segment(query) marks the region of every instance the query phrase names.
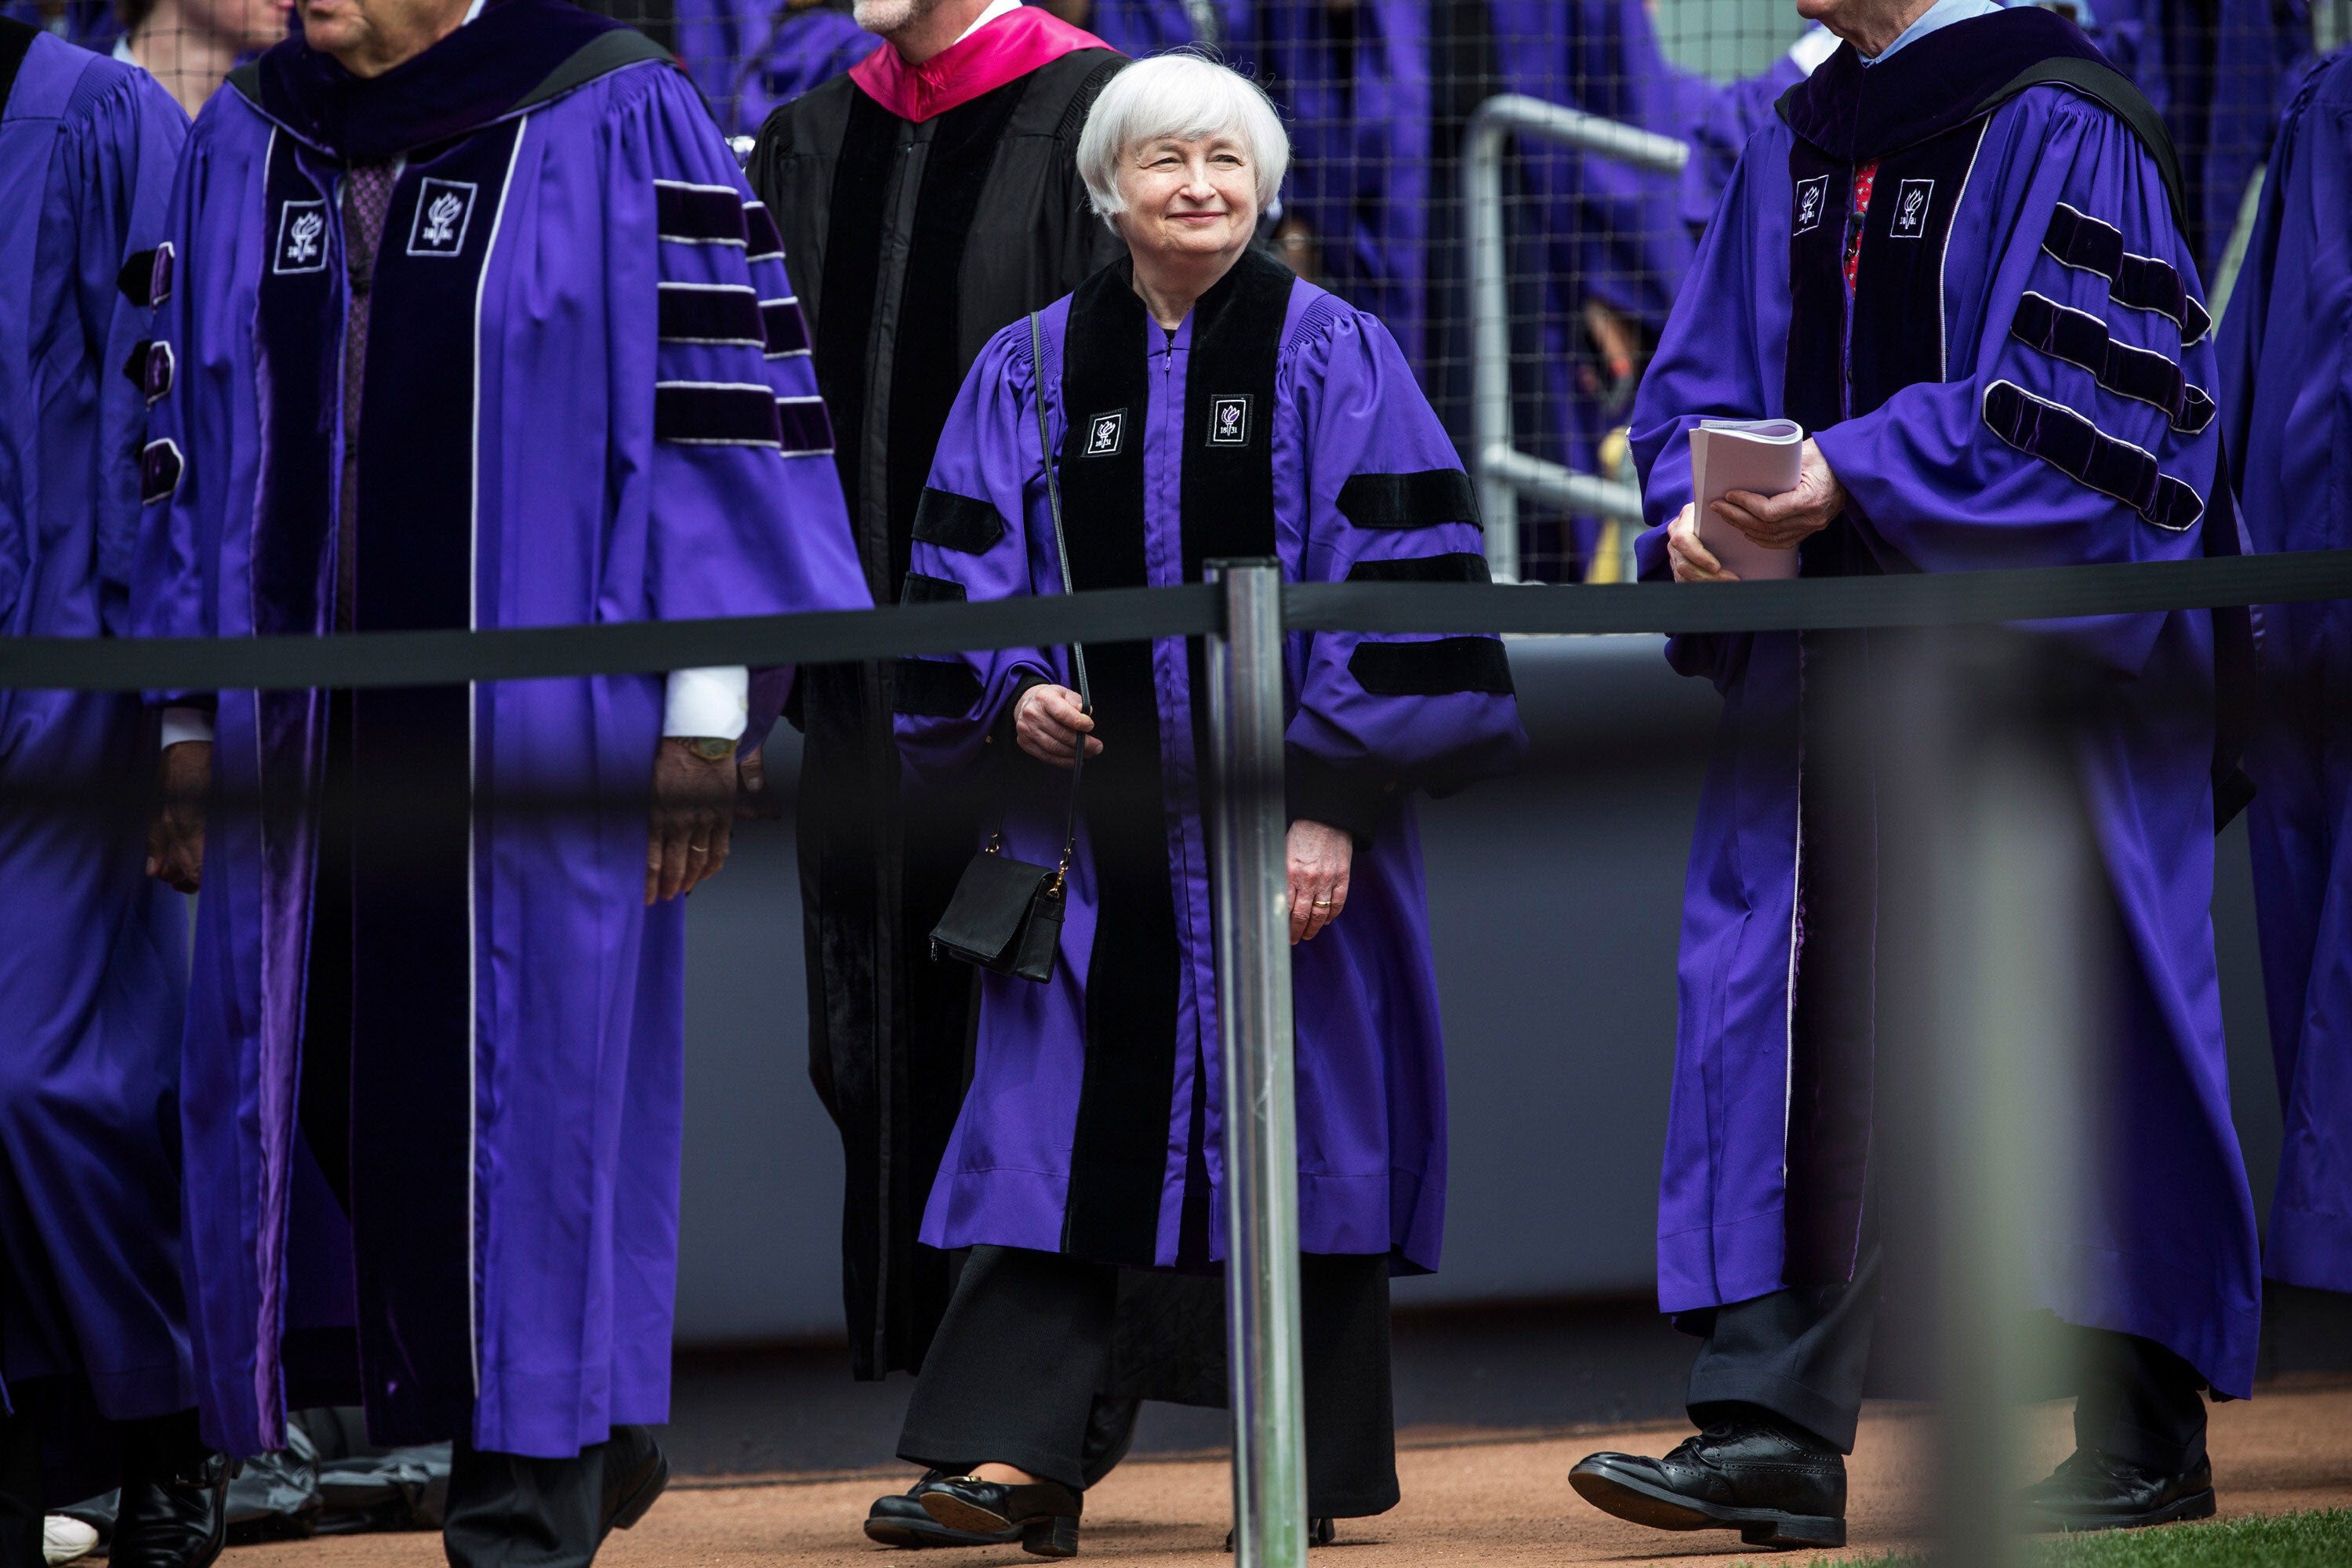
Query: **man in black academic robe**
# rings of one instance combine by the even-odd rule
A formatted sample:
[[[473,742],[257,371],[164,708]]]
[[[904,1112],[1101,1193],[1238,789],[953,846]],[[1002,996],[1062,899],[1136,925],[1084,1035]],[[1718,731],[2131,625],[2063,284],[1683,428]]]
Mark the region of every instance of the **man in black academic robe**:
[[[835,434],[835,457],[875,602],[896,603],[907,571],[914,516],[939,434],[968,366],[994,331],[1067,293],[1114,254],[1118,242],[1088,207],[1074,154],[1088,108],[1124,58],[1040,9],[968,0],[863,0],[856,19],[891,41],[866,62],[778,110],[763,127],[747,173],[777,221]],[[798,826],[810,1010],[811,1076],[843,1135],[846,1165],[844,1224],[845,1300],[856,1376],[868,1379],[918,1365],[949,1296],[949,1259],[914,1243],[924,1205],[963,1091],[971,971],[929,958],[927,937],[977,844],[977,803],[902,794],[892,725],[896,668],[884,661],[805,668],[792,715],[806,733]]]

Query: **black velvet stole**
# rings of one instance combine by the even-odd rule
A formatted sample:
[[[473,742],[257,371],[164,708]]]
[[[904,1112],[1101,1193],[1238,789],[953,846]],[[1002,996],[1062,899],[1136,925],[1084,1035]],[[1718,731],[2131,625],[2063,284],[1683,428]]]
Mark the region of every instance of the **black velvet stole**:
[[[1796,945],[1791,982],[1786,1210],[1786,1284],[1804,1288],[1845,1281],[1853,1270],[1869,1171],[1878,1030],[1876,988],[1879,906],[1877,766],[1873,752],[1872,632],[1799,633],[1801,746]],[[1783,391],[1786,412],[1813,432],[1874,409],[1905,385],[1944,379],[1943,263],[1948,238],[1986,123],[1981,117],[1882,158],[1864,221],[1853,300],[1846,299],[1843,257],[1853,166],[1798,138],[1790,148],[1790,324]],[[1873,575],[1906,567],[1879,558],[1846,517],[1801,545],[1805,576]]]
[[[1084,807],[1100,904],[1087,984],[1087,1056],[1076,1130],[1063,1247],[1073,1255],[1143,1266],[1155,1262],[1171,1118],[1183,945],[1176,924],[1167,824],[1171,807],[1198,809],[1198,717],[1206,693],[1192,666],[1195,752],[1172,779],[1163,775],[1160,710],[1149,643],[1118,643],[1087,648],[1102,757],[1088,766]],[[1196,581],[1207,559],[1275,553],[1270,426],[1274,376],[1293,279],[1279,264],[1249,253],[1194,308],[1188,354],[1181,498],[1185,577]],[[1074,296],[1064,346],[1065,437],[1058,461],[1073,584],[1079,590],[1147,584],[1144,444],[1153,391],[1147,332],[1152,329],[1124,260],[1090,279]],[[1205,1118],[1195,1114],[1186,1168],[1204,1173],[1198,1145]],[[1186,1204],[1193,1222],[1180,1228],[1204,1239],[1206,1208]]]
[[[374,808],[355,813],[352,831],[351,1180],[363,1365],[373,1429],[386,1440],[418,1441],[465,1431],[474,1398],[472,858],[472,697],[467,687],[363,690],[352,694],[352,776]],[[475,583],[499,577],[497,531],[476,531],[473,488],[477,297],[519,124],[508,121],[407,166],[391,200],[376,263],[358,464],[357,630],[459,629],[472,625]],[[461,219],[448,221],[453,195],[471,205]]]

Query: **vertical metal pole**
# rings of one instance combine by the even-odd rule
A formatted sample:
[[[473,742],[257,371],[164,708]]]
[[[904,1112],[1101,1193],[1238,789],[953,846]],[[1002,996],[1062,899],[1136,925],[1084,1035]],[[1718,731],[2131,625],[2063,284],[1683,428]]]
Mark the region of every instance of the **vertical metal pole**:
[[[1937,1289],[1940,1560],[1984,1568],[2015,1568],[2028,1560],[2016,1497],[2033,1475],[2022,1468],[2022,1406],[2066,1381],[2050,1361],[2061,1342],[2035,1327],[2033,1311],[2074,1298],[2067,1284],[2083,1202],[2095,1173],[2083,1092],[2101,1019],[2086,977],[2105,974],[2094,879],[2101,876],[2070,753],[2065,677],[2042,649],[2017,634],[1942,635],[1907,664],[1896,705],[1910,742],[1883,799],[1909,803],[1881,823],[1905,840],[1902,928],[1913,937],[1898,969],[1906,1036],[1927,1048],[1907,1126],[1933,1147],[1912,1169],[1933,1200]]]
[[[1519,581],[1517,490],[1496,468],[1512,449],[1510,341],[1502,199],[1502,156],[1509,127],[1507,121],[1481,110],[1473,117],[1464,141],[1465,224],[1472,319],[1473,428],[1471,473],[1477,489],[1490,575],[1497,583]]]
[[[1221,1047],[1235,1543],[1239,1568],[1302,1568],[1307,1558],[1299,1305],[1299,1252],[1292,1002],[1283,763],[1285,693],[1280,566],[1272,561],[1207,563],[1207,576],[1224,586],[1225,630],[1208,638],[1206,666],[1213,776],[1211,832]]]

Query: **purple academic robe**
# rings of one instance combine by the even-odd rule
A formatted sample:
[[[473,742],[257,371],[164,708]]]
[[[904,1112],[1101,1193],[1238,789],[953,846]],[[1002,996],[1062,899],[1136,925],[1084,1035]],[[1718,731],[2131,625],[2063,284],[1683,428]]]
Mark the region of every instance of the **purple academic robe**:
[[[2274,605],[2263,611],[2265,716],[2246,760],[2259,789],[2248,816],[2273,1050],[2284,1133],[2264,1260],[2269,1277],[2301,1286],[2352,1292],[2352,601]],[[2340,549],[2352,541],[2352,240],[2344,220],[2352,208],[2352,55],[2339,54],[2309,76],[2286,110],[2271,156],[2261,211],[2222,326],[2223,403],[2248,529],[2257,550]]]
[[[10,1381],[77,1374],[106,1417],[129,1420],[184,1410],[194,1402],[181,1269],[178,1173],[157,1130],[175,1118],[186,943],[184,902],[143,876],[144,834],[135,814],[68,807],[76,789],[134,790],[153,767],[151,734],[135,695],[0,689],[0,787],[56,791],[49,803],[18,797],[0,806],[0,1410]],[[147,415],[141,386],[121,373],[149,325],[146,305],[116,287],[127,260],[158,243],[186,117],[149,75],[36,32],[0,112],[0,634],[97,637],[123,634],[139,501],[133,452]]]
[[[773,110],[856,65],[883,44],[880,38],[863,30],[848,14],[823,4],[794,9],[776,0],[767,5],[739,5],[736,0],[679,0],[677,20],[680,62],[703,92],[716,119],[730,135],[754,135]]]
[[[1078,588],[1197,581],[1204,558],[1278,555],[1288,581],[1484,579],[1474,500],[1452,449],[1388,331],[1373,318],[1251,253],[1195,308],[1172,340],[1145,315],[1123,260],[1044,312],[1042,374],[1024,319],[994,336],[962,384],[917,521],[909,598],[1002,598],[1059,582],[1040,453],[1039,402],[1058,457],[1073,577]],[[1057,969],[1050,984],[983,974],[973,1079],[931,1194],[921,1237],[934,1247],[997,1244],[1144,1265],[1204,1264],[1223,1255],[1220,1069],[1195,646],[1164,639],[1087,649],[1103,753],[1089,763]],[[1453,789],[1513,767],[1525,747],[1499,640],[1296,633],[1287,645],[1287,760],[1292,815],[1348,828],[1357,844],[1345,913],[1293,952],[1302,1244],[1311,1253],[1392,1254],[1410,1271],[1437,1267],[1443,1224],[1445,1134],[1442,1043],[1412,789]],[[1057,857],[1069,776],[1018,753],[1003,726],[1018,693],[1037,680],[1073,681],[1066,650],[1029,648],[920,664],[901,679],[901,741],[914,767],[1002,793],[1005,852],[1048,865]]]
[[[867,605],[779,238],[689,83],[632,33],[558,0],[495,0],[479,17],[395,72],[362,83],[293,39],[232,78],[196,123],[173,202],[174,279],[155,327],[165,398],[146,451],[140,622],[150,634],[321,633],[335,623],[346,311],[346,167],[405,153],[377,248],[356,464],[356,627],[514,626],[754,615]],[[317,845],[307,805],[327,763],[327,693],[218,693],[215,784],[249,806],[214,814],[197,927],[183,1105],[202,1396],[208,1438],[235,1454],[278,1444],[293,1353],[352,1315],[370,1427],[387,1443],[464,1435],[486,1449],[568,1457],[621,1423],[667,1419],[681,1126],[684,906],[644,907],[645,801],[664,716],[662,678],[635,674],[352,696],[354,769],[397,792],[404,815],[360,813],[352,837],[350,1231],[297,1131],[300,1057],[344,1043],[302,1037]],[[502,792],[584,793],[605,810],[501,808]]]
[[[2195,557],[2217,476],[2213,354],[2193,263],[2156,161],[2118,115],[2063,87],[2037,85],[2000,102],[2000,89],[2036,61],[2095,59],[2078,32],[2046,11],[2021,8],[1945,27],[1864,75],[1845,45],[1748,143],[1636,405],[1634,443],[1653,527],[1637,543],[1643,577],[1667,577],[1664,526],[1691,500],[1687,433],[1698,416],[1792,416],[1808,425],[1851,498],[1844,518],[1802,547],[1805,575],[1958,570]],[[1847,1275],[1862,1193],[1851,1128],[1818,1110],[1868,1081],[1868,1022],[1841,1021],[1831,980],[1869,985],[1864,933],[1815,930],[1815,850],[1844,851],[1867,837],[1814,822],[1799,760],[1804,695],[1799,659],[1837,650],[1793,633],[1675,638],[1670,661],[1722,689],[1726,711],[1692,846],[1682,938],[1676,1068],[1661,1191],[1658,1259],[1662,1307],[1681,1312]],[[2212,616],[2178,611],[2048,626],[2114,678],[2074,747],[2121,936],[2111,985],[2104,1179],[2047,1279],[2047,1305],[2070,1322],[2141,1334],[2172,1348],[2223,1393],[2244,1396],[2253,1377],[2260,1283],[2251,1194],[2232,1124],[2209,908],[2212,885]],[[1854,159],[1879,158],[1851,301],[1839,270]],[[1858,1061],[1858,1079],[1809,1081],[1808,1062]]]

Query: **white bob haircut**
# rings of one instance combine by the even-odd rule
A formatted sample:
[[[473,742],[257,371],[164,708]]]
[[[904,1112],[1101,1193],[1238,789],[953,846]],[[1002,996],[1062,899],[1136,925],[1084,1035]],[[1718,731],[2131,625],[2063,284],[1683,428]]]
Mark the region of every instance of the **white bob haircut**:
[[[1181,50],[1137,61],[1118,72],[1100,93],[1087,121],[1076,153],[1076,163],[1094,210],[1109,224],[1126,206],[1117,184],[1120,160],[1139,144],[1164,138],[1188,141],[1225,132],[1238,138],[1255,173],[1259,212],[1268,209],[1286,173],[1290,151],[1286,131],[1264,91],[1246,77],[1202,54]]]

